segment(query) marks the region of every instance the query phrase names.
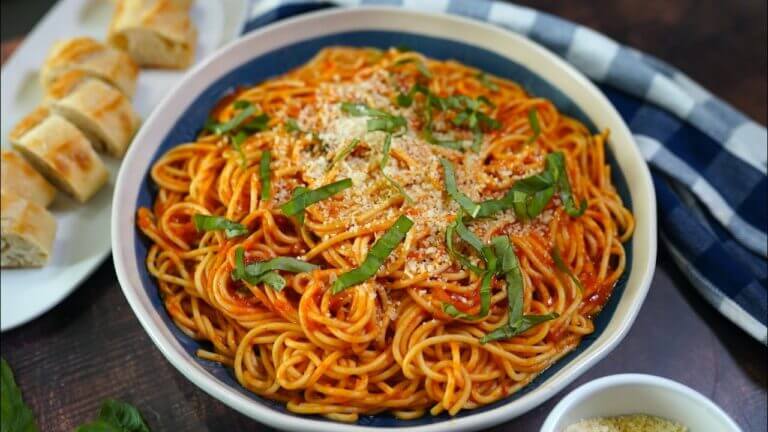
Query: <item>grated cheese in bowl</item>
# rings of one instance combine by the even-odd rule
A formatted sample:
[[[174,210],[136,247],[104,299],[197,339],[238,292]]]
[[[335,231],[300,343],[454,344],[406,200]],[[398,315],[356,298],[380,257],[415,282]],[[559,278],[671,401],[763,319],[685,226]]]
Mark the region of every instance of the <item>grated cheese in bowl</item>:
[[[568,426],[563,432],[687,432],[688,428],[676,422],[659,417],[642,414],[634,414],[612,417],[600,417],[583,420]]]

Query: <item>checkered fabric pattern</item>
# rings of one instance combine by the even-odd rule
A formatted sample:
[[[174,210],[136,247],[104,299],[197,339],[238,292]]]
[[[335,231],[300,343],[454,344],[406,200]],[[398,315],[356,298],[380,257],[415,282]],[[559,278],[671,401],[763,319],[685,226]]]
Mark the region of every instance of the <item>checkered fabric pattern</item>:
[[[250,15],[245,31],[256,29],[281,19],[328,7],[367,4],[390,5],[426,11],[450,13],[488,22],[528,37],[556,53],[597,83],[618,110],[634,134],[636,142],[651,167],[658,200],[660,235],[675,261],[696,289],[719,311],[762,343],[768,343],[767,319],[768,263],[767,216],[768,182],[766,174],[766,152],[768,145],[766,129],[711,94],[678,70],[655,58],[622,45],[595,31],[560,18],[528,8],[505,3],[481,0],[338,0],[330,2],[291,0],[251,0]]]

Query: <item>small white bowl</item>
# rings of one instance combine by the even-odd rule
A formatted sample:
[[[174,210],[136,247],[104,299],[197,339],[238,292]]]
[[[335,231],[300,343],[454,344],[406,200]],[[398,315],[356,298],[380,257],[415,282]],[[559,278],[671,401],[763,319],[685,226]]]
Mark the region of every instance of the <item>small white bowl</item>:
[[[619,374],[605,377],[592,381],[577,388],[560,401],[545,420],[540,432],[562,432],[570,425],[584,419],[631,414],[644,414],[661,417],[681,423],[693,432],[741,432],[741,428],[720,408],[710,400],[698,392],[680,383],[658,376],[639,374]]]

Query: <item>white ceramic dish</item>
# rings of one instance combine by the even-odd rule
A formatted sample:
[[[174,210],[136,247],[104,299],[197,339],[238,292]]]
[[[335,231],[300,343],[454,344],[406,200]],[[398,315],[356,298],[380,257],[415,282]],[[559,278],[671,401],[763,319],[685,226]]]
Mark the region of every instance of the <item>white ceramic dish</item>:
[[[81,205],[59,193],[51,209],[57,220],[58,228],[51,260],[43,269],[3,269],[0,273],[0,331],[5,331],[20,325],[42,314],[60,302],[103,262],[110,250],[109,228],[112,193],[120,161],[104,158],[110,173],[109,183],[85,205]],[[11,128],[40,102],[42,91],[38,83],[38,70],[53,43],[61,38],[84,35],[104,40],[113,8],[111,2],[103,0],[64,0],[56,4],[37,25],[2,68],[0,132],[3,149],[10,147],[7,136]],[[235,38],[241,31],[246,13],[246,0],[200,0],[193,6],[192,17],[197,27],[206,30],[198,32],[196,62],[200,61],[224,43]],[[133,103],[142,118],[146,118],[161,99],[186,71],[141,70]]]
[[[700,393],[684,385],[662,377],[640,374],[619,374],[605,377],[592,381],[577,388],[560,401],[545,420],[540,432],[563,432],[567,426],[584,419],[631,414],[647,414],[672,420],[687,426],[691,432],[741,432],[739,426],[720,408]]]
[[[198,66],[179,83],[147,120],[125,159],[119,175],[113,202],[112,234],[114,261],[118,277],[126,297],[142,325],[166,358],[189,379],[217,399],[246,415],[280,429],[339,432],[368,430],[396,425],[399,431],[464,431],[481,429],[503,422],[528,411],[551,397],[606,355],[622,340],[632,324],[646,295],[653,272],[656,254],[656,216],[655,197],[648,169],[621,117],[599,90],[583,76],[553,54],[524,38],[489,25],[448,15],[435,15],[382,7],[365,7],[354,9],[339,9],[306,15],[269,26],[232,43]],[[223,367],[196,359],[193,354],[197,344],[175,329],[162,307],[155,284],[148,275],[144,263],[146,247],[136,229],[134,219],[138,205],[149,205],[152,192],[147,180],[148,169],[161,152],[193,137],[217,99],[231,86],[256,81],[304,62],[307,58],[295,58],[326,44],[357,44],[380,45],[397,41],[399,36],[411,47],[430,56],[429,44],[438,46],[443,55],[473,64],[472,57],[492,58],[499,64],[508,64],[532,80],[545,82],[571,102],[565,105],[580,107],[598,129],[611,129],[610,147],[626,180],[637,224],[630,250],[633,257],[626,281],[612,299],[594,339],[563,359],[517,395],[487,407],[462,413],[456,418],[425,418],[417,422],[389,421],[380,416],[367,417],[354,426],[289,414],[279,405],[258,398],[243,390]],[[491,73],[508,75],[502,66]],[[512,63],[526,66],[523,71]]]

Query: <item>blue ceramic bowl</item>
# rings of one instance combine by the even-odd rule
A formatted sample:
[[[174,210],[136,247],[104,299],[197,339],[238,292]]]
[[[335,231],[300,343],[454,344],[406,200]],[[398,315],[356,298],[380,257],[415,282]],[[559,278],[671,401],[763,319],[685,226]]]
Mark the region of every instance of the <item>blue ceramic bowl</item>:
[[[655,199],[648,169],[618,112],[594,85],[559,58],[525,38],[482,23],[445,15],[433,15],[387,8],[368,7],[316,13],[285,21],[248,35],[226,47],[191,71],[147,119],[128,153],[119,174],[113,204],[112,239],[115,266],[122,288],[133,310],[156,345],[177,369],[208,393],[237,410],[257,420],[282,429],[338,432],[379,428],[394,428],[405,431],[465,431],[483,428],[506,421],[529,410],[548,399],[611,351],[628,331],[646,295],[655,262],[656,244]],[[549,99],[563,112],[578,119],[594,131],[611,129],[610,159],[614,183],[625,202],[634,212],[637,224],[633,240],[627,245],[628,259],[627,270],[616,287],[613,296],[595,322],[596,331],[583,339],[582,343],[518,393],[482,408],[462,411],[456,416],[426,416],[413,420],[401,420],[387,414],[361,417],[357,424],[341,424],[315,416],[303,416],[288,412],[282,404],[261,398],[241,387],[230,370],[216,363],[198,359],[193,353],[202,345],[179,331],[165,312],[155,283],[144,266],[148,244],[136,227],[134,217],[139,206],[151,206],[155,191],[148,172],[157,158],[176,145],[193,140],[219,98],[236,86],[254,84],[303,64],[323,48],[332,45],[365,46],[384,48],[403,44],[435,59],[454,59],[520,83],[531,94]]]

